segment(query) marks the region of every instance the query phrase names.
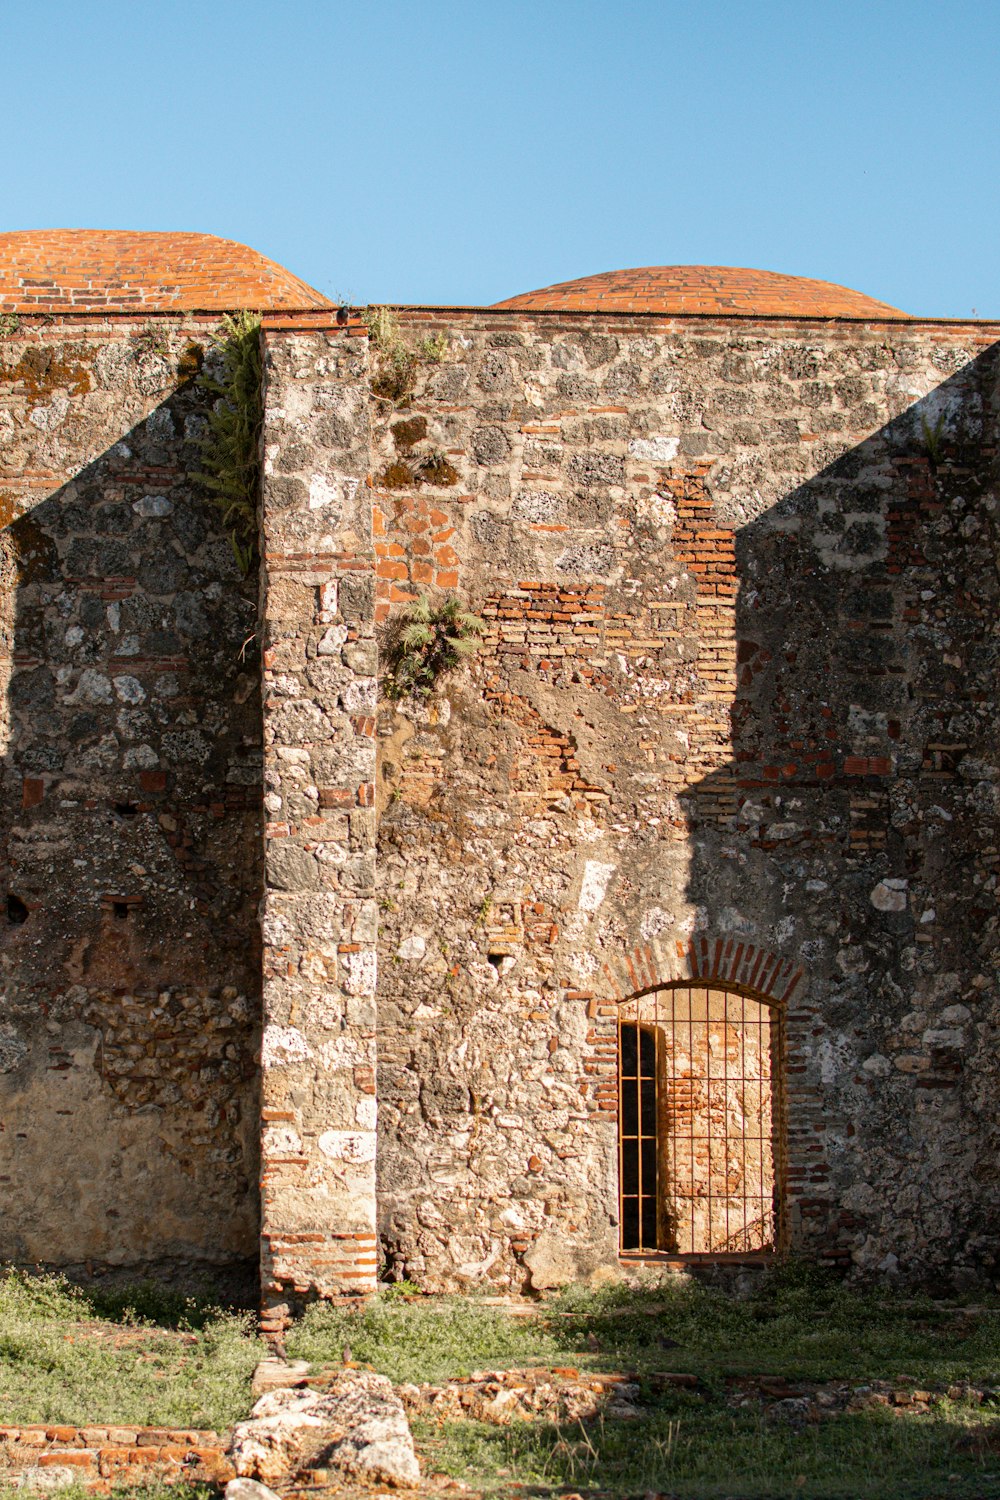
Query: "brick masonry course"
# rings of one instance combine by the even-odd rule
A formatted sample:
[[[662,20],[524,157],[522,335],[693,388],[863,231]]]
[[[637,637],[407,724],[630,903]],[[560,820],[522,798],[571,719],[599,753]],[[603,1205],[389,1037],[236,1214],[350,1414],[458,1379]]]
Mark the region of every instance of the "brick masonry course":
[[[657,266],[602,273],[518,295],[496,305],[502,308],[530,311],[621,313],[724,314],[734,317],[780,316],[866,319],[907,317],[897,309],[843,286],[801,277],[745,268],[706,266]]]
[[[78,1427],[55,1424],[0,1426],[0,1442],[4,1450],[4,1470],[7,1481],[13,1478],[28,1492],[52,1489],[54,1482],[81,1484],[89,1493],[106,1494],[123,1483],[193,1483],[224,1484],[234,1473],[225,1456],[225,1439],[213,1432],[200,1430],[96,1426]]]
[[[237,308],[297,309],[330,306],[327,299],[279,265],[242,244],[199,233],[68,230],[0,232],[0,309],[15,313],[50,314],[69,311],[179,312],[183,311],[227,313]]]

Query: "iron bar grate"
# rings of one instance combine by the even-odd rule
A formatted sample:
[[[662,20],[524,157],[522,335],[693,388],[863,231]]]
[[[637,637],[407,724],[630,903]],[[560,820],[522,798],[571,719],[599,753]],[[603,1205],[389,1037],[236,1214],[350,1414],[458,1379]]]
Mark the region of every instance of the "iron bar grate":
[[[777,1015],[768,1005],[742,993],[711,987],[669,986],[635,998],[622,1006],[619,1021],[619,1175],[621,1246],[624,1251],[701,1255],[758,1253],[775,1247],[777,1219],[776,1133],[778,1122],[775,1098],[780,1037]]]

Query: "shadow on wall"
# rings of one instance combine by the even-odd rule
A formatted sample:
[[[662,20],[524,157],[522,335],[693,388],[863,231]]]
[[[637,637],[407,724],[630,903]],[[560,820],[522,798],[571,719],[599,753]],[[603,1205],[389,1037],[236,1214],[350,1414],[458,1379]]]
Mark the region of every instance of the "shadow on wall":
[[[197,467],[204,395],[190,380],[65,485],[7,525],[1,536],[4,594],[1,655],[7,659],[0,836],[4,884],[0,892],[0,1117],[4,1211],[0,1258],[73,1267],[169,1271],[254,1263],[257,1235],[255,1046],[260,1000],[256,910],[261,887],[259,670],[255,644],[256,579],[240,580],[218,515],[187,481]]]
[[[998,1262],[997,1111],[997,798],[998,532],[995,448],[998,348],[994,346],[735,535],[737,685],[732,710],[732,758],[683,797],[690,835],[689,897],[705,936],[757,943],[803,965],[807,977],[785,1017],[787,1138],[783,1185],[791,1245],[838,1263],[891,1274],[897,1265],[952,1280]]]

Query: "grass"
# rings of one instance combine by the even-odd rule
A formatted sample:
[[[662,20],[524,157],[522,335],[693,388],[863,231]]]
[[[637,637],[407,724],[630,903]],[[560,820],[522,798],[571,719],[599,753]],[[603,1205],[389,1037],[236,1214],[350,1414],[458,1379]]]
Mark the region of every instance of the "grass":
[[[250,1403],[250,1377],[265,1348],[251,1333],[249,1318],[147,1287],[88,1296],[57,1276],[29,1277],[11,1272],[0,1280],[0,1407],[7,1422],[134,1425],[221,1429],[244,1416]]]
[[[320,1365],[350,1359],[402,1382],[435,1382],[481,1371],[537,1365],[638,1373],[643,1393],[641,1419],[629,1421],[606,1413],[586,1422],[517,1421],[502,1427],[471,1420],[416,1420],[413,1428],[426,1472],[444,1473],[493,1497],[520,1485],[531,1494],[567,1489],[618,1496],[656,1493],[688,1500],[792,1500],[928,1500],[936,1496],[1000,1497],[1000,1305],[964,1305],[890,1294],[861,1294],[793,1267],[770,1276],[754,1296],[740,1301],[692,1283],[590,1292],[572,1289],[520,1317],[476,1298],[423,1298],[390,1288],[360,1312],[316,1304],[288,1336],[288,1355]],[[6,1420],[226,1428],[250,1409],[250,1372],[265,1350],[246,1319],[202,1302],[144,1288],[87,1295],[56,1277],[28,1278],[12,1273],[0,1280],[0,1395]],[[884,1405],[858,1410],[812,1408],[802,1426],[776,1417],[740,1379],[765,1374],[796,1381],[927,1387],[943,1394],[929,1409]],[[663,1371],[698,1375],[698,1389],[665,1386],[649,1378]],[[152,1487],[131,1492],[135,1500],[159,1500]],[[206,1500],[187,1489],[173,1500]]]
[[[642,1290],[615,1288],[597,1294],[576,1288],[539,1307],[537,1317],[515,1318],[477,1299],[409,1299],[388,1292],[358,1314],[325,1303],[312,1307],[288,1339],[289,1355],[318,1362],[339,1361],[345,1344],[356,1359],[399,1381],[435,1381],[485,1368],[552,1363],[593,1370],[671,1371],[695,1374],[710,1382],[742,1374],[770,1374],[795,1379],[867,1381],[909,1378],[919,1384],[1000,1384],[1000,1305],[968,1309],[958,1304],[850,1291],[835,1281],[792,1268],[772,1274],[754,1297],[740,1301],[705,1287],[685,1282]]]
[[[398,700],[407,696],[428,696],[441,676],[479,649],[479,638],[486,630],[486,622],[463,608],[460,600],[453,596],[436,605],[425,595],[420,595],[404,614],[398,618],[384,640],[382,653],[385,666],[381,682],[382,691],[389,700]]]
[[[519,1422],[501,1428],[477,1422],[415,1423],[415,1435],[426,1465],[494,1495],[513,1484],[597,1489],[617,1495],[656,1493],[696,1500],[737,1496],[763,1500],[800,1496],[828,1500],[929,1500],[930,1496],[980,1497],[1000,1494],[1000,1455],[981,1457],[956,1451],[955,1440],[969,1429],[965,1413],[954,1411],[904,1417],[888,1409],[841,1415],[801,1429],[767,1421],[759,1412],[735,1412],[688,1397],[655,1407],[637,1423],[602,1419],[575,1427]]]
[[[362,315],[376,359],[371,384],[372,393],[392,406],[406,403],[414,387],[418,365],[422,361],[435,364],[444,360],[449,346],[446,335],[425,336],[412,345],[404,337],[398,316],[391,307],[371,305],[363,310]]]
[[[566,1354],[575,1353],[588,1365],[593,1359],[590,1347],[596,1338],[602,1360],[647,1373],[657,1369],[693,1373],[709,1380],[730,1375],[761,1373],[824,1381],[910,1378],[918,1383],[950,1384],[964,1380],[991,1385],[1000,1381],[1000,1304],[971,1310],[921,1297],[851,1291],[834,1280],[792,1267],[769,1276],[756,1295],[742,1302],[703,1287],[682,1284],[638,1296],[632,1291],[612,1291],[601,1296],[579,1292],[567,1292],[556,1305],[565,1329],[561,1341]]]
[[[202,471],[191,476],[203,485],[221,514],[237,564],[244,577],[249,572],[257,549],[260,443],[263,421],[263,371],[260,341],[261,318],[255,313],[244,311],[225,315],[214,342],[221,366],[221,379],[202,370],[195,378],[213,402],[208,418],[208,433],[201,450]]]
[[[472,1420],[413,1423],[424,1465],[494,1495],[517,1485],[603,1491],[616,1496],[652,1492],[696,1500],[738,1496],[745,1500],[806,1496],[821,1500],[928,1500],[928,1496],[1000,1497],[1000,1409],[959,1393],[926,1411],[880,1406],[860,1411],[833,1410],[801,1428],[768,1417],[755,1398],[745,1408],[731,1403],[734,1384],[750,1373],[855,1386],[871,1381],[945,1389],[970,1384],[980,1389],[1000,1383],[1000,1306],[975,1307],[852,1290],[793,1266],[770,1276],[755,1296],[742,1301],[691,1283],[595,1293],[575,1289],[539,1306],[537,1316],[516,1318],[474,1299],[408,1299],[390,1293],[354,1315],[326,1306],[312,1308],[289,1340],[289,1354],[319,1363],[339,1360],[346,1345],[355,1361],[370,1364],[395,1381],[436,1382],[482,1370],[542,1364],[586,1370],[693,1373],[703,1382],[699,1391],[645,1387],[641,1422],[605,1418],[574,1424],[517,1421],[501,1427]],[[985,1453],[975,1450],[975,1435],[988,1435]]]
[[[473,1300],[443,1299],[407,1301],[389,1293],[355,1314],[326,1303],[313,1305],[287,1339],[288,1356],[316,1363],[340,1363],[345,1346],[356,1363],[371,1365],[396,1383],[444,1380],[485,1369],[560,1361],[564,1357],[561,1340],[534,1319],[511,1318],[502,1311]]]

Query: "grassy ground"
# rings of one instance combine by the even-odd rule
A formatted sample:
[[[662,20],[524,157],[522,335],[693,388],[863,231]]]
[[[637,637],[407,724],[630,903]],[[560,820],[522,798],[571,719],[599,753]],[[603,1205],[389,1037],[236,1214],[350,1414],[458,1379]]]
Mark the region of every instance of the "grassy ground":
[[[737,1496],[744,1500],[928,1500],[938,1496],[1000,1498],[1000,1306],[964,1306],[888,1295],[861,1296],[800,1272],[785,1272],[744,1302],[694,1285],[566,1294],[519,1318],[477,1299],[420,1299],[389,1290],[358,1314],[323,1305],[313,1308],[288,1338],[288,1356],[339,1365],[345,1356],[400,1381],[437,1382],[475,1372],[539,1364],[639,1374],[644,1415],[636,1422],[605,1415],[585,1424],[515,1421],[504,1427],[468,1420],[416,1422],[415,1433],[426,1471],[447,1473],[490,1495],[576,1490],[617,1496],[663,1494],[694,1500]],[[247,1414],[251,1371],[264,1350],[247,1319],[148,1292],[89,1298],[53,1278],[0,1278],[0,1420],[224,1427]],[[743,1379],[751,1375],[784,1376],[790,1381],[862,1384],[872,1381],[939,1391],[943,1399],[923,1410],[883,1405],[860,1411],[832,1410],[799,1425],[768,1412],[754,1393],[740,1406]],[[650,1377],[662,1372],[691,1373],[699,1378],[698,1389],[663,1388]]]
[[[425,1464],[494,1495],[518,1484],[533,1488],[569,1487],[621,1495],[655,1492],[683,1497],[810,1497],[846,1500],[928,1500],[930,1496],[1000,1497],[1000,1391],[995,1406],[964,1390],[1000,1387],[1000,1307],[971,1308],[887,1295],[862,1296],[794,1270],[771,1278],[756,1297],[741,1302],[694,1285],[594,1294],[570,1292],[524,1320],[474,1301],[434,1303],[384,1297],[360,1314],[345,1314],[328,1306],[312,1309],[290,1340],[289,1353],[318,1362],[338,1360],[347,1344],[353,1357],[401,1381],[429,1381],[503,1367],[562,1364],[593,1371],[636,1371],[645,1383],[642,1421],[604,1419],[582,1425],[518,1422],[503,1426],[467,1421],[417,1422],[415,1431]],[[751,1373],[811,1382],[888,1383],[953,1392],[924,1412],[891,1407],[832,1413],[800,1427],[767,1414],[758,1400],[735,1406],[732,1391]],[[695,1373],[700,1390],[656,1390],[648,1378],[657,1372]]]
[[[770,1278],[753,1298],[739,1302],[720,1292],[685,1283],[641,1291],[617,1289],[601,1294],[575,1290],[539,1307],[537,1318],[516,1318],[477,1300],[409,1299],[389,1291],[358,1315],[324,1304],[313,1307],[288,1339],[289,1356],[317,1361],[339,1361],[346,1343],[356,1361],[369,1363],[396,1381],[430,1381],[492,1367],[560,1363],[584,1369],[688,1372],[710,1379],[745,1373],[783,1375],[793,1379],[855,1380],[911,1378],[915,1383],[968,1381],[1000,1385],[1000,1305],[971,1311],[961,1305],[883,1294],[861,1295],[797,1270]]]
[[[567,1486],[585,1492],[594,1488],[616,1496],[660,1494],[695,1499],[779,1500],[799,1496],[828,1500],[923,1500],[946,1495],[967,1499],[1000,1495],[1000,1456],[985,1459],[955,1451],[955,1441],[967,1433],[967,1414],[948,1413],[903,1418],[891,1411],[845,1415],[800,1431],[767,1422],[760,1414],[736,1414],[690,1399],[658,1404],[640,1424],[606,1420],[571,1429],[541,1424],[517,1423],[503,1428],[480,1423],[448,1423],[440,1430],[421,1423],[416,1434],[425,1463],[476,1486],[486,1495],[500,1495],[516,1481],[531,1488]]]
[[[12,1273],[0,1279],[0,1422],[138,1425],[221,1429],[243,1416],[250,1403],[250,1377],[265,1348],[252,1333],[249,1319],[143,1288],[90,1298],[56,1277],[29,1278]]]

